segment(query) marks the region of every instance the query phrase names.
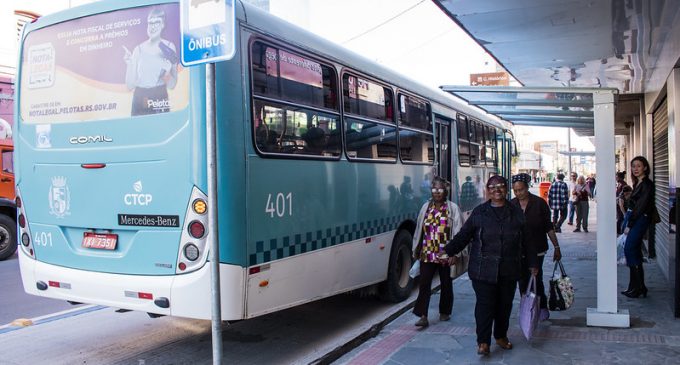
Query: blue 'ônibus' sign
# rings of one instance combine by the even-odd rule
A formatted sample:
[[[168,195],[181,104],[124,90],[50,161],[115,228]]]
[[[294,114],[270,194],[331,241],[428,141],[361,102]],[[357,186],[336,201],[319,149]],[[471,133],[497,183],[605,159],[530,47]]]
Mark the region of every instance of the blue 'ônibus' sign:
[[[182,38],[181,61],[184,66],[188,66],[231,59],[235,52],[235,23],[234,0],[181,0],[180,26]]]

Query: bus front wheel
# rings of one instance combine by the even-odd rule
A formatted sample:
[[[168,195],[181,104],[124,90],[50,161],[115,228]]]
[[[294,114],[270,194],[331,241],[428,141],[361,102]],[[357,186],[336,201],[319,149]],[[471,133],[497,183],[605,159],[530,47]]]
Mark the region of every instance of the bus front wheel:
[[[407,230],[399,230],[395,236],[391,250],[388,271],[387,280],[380,285],[379,290],[381,299],[390,302],[401,302],[410,296],[413,286],[413,279],[409,276],[409,272],[411,265],[411,252],[412,236]]]
[[[0,260],[4,260],[8,258],[13,255],[16,251],[18,242],[16,236],[16,222],[11,218],[5,215],[0,214]]]

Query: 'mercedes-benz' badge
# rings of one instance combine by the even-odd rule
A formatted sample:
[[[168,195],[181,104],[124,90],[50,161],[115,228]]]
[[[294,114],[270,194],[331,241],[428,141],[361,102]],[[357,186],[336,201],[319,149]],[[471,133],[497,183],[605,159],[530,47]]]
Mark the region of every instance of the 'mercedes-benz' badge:
[[[69,138],[69,143],[74,144],[78,144],[99,143],[108,143],[113,142],[113,139],[105,135],[94,135],[92,136],[73,136]]]

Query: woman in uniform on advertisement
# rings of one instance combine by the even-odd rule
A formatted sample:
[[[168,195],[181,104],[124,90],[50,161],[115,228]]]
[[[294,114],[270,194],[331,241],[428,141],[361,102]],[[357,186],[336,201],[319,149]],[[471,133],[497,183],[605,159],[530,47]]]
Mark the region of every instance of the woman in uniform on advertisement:
[[[171,42],[160,37],[165,27],[166,19],[164,11],[155,8],[149,12],[147,19],[147,31],[148,39],[137,45],[131,53],[127,47],[123,46],[125,51],[124,60],[127,66],[125,79],[128,90],[134,90],[132,102],[131,116],[170,112],[170,106],[167,88],[173,89],[177,82],[177,72],[178,58],[175,45]]]

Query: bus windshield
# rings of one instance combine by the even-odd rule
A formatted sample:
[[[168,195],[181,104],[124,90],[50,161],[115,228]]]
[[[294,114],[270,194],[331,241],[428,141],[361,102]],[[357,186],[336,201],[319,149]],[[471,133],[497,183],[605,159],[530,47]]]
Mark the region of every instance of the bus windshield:
[[[92,15],[40,28],[26,35],[21,55],[20,115],[25,123],[40,124],[125,118],[133,116],[172,112],[183,109],[188,105],[188,70],[183,70],[179,63],[179,13],[177,4],[160,5],[139,7]]]

